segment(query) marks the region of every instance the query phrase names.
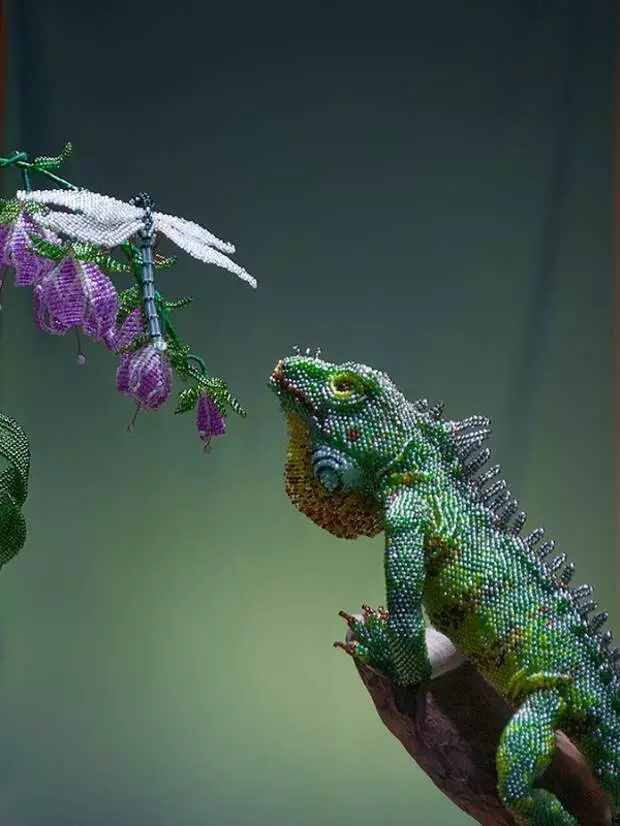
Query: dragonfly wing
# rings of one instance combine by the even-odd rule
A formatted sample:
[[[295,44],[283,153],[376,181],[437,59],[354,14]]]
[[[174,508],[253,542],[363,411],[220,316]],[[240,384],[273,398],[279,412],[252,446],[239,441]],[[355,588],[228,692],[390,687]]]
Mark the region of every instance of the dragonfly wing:
[[[164,228],[160,225],[159,229],[165,234],[176,244],[194,257],[206,263],[211,263],[226,269],[254,287],[258,286],[256,280],[242,267],[218,250],[206,244],[203,240],[199,241],[179,230],[176,225],[166,224]]]
[[[64,234],[70,238],[108,249],[123,243],[140,229],[142,222],[140,218],[129,221],[120,222],[115,225],[103,223],[88,215],[52,211],[46,214],[37,215],[37,222],[55,232]]]
[[[155,221],[156,225],[164,234],[169,235],[167,231],[167,227],[172,227],[182,234],[194,238],[197,242],[201,242],[206,245],[218,249],[222,252],[232,254],[235,252],[235,246],[231,243],[220,239],[208,230],[194,222],[175,216],[157,212],[155,215]]]
[[[29,201],[51,206],[58,206],[67,208],[95,218],[102,223],[115,223],[132,220],[142,215],[142,210],[135,206],[106,195],[102,195],[84,189],[80,190],[57,190],[37,190],[29,192],[23,190],[17,191],[17,198],[22,201]]]

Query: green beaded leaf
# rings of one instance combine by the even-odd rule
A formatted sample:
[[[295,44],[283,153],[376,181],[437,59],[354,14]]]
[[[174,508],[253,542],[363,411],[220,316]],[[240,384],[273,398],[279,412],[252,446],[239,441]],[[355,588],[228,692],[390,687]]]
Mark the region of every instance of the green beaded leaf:
[[[154,258],[154,267],[157,269],[164,269],[173,267],[176,263],[178,259],[174,256],[170,257],[165,257],[155,253]]]
[[[227,388],[225,388],[222,395],[222,402],[228,404],[233,411],[242,417],[247,417],[247,411],[242,407],[240,403],[230,392]],[[218,399],[215,397],[216,404]]]
[[[189,372],[196,380],[200,386],[202,391],[209,395],[223,415],[227,416],[227,408],[229,407],[240,416],[245,417],[248,413],[241,406],[237,399],[232,395],[223,379],[217,377],[201,375],[196,369],[190,368]]]
[[[167,301],[164,302],[165,308],[169,311],[171,311],[185,308],[191,304],[193,300],[191,296],[171,302]]]
[[[82,242],[66,242],[62,244],[56,244],[35,235],[29,235],[32,246],[32,251],[40,256],[57,262],[71,254],[76,260],[95,263],[103,269],[113,272],[127,272],[130,268],[125,264],[113,258],[107,253],[94,245]]]
[[[20,214],[24,209],[24,205],[17,199],[3,199],[0,202],[0,226],[5,226],[15,221]]]
[[[136,307],[140,306],[142,302],[141,292],[138,286],[134,286],[119,292],[119,303],[118,318],[119,322],[129,315]]]
[[[174,413],[179,414],[192,411],[196,406],[202,390],[197,384],[180,392],[178,396],[178,402]]]
[[[130,272],[130,266],[119,261],[103,250],[95,245],[83,242],[73,242],[73,253],[76,259],[95,263],[102,268],[110,272]]]
[[[58,169],[70,156],[72,152],[72,144],[68,141],[59,156],[40,156],[35,158],[32,163],[35,168],[41,170],[51,170]]]
[[[27,497],[30,460],[30,448],[27,436],[19,424],[12,419],[0,413],[0,454],[7,460],[8,465],[0,474],[0,567],[16,555],[24,545],[26,537],[26,524],[21,509]]]
[[[167,352],[168,359],[170,364],[181,380],[188,380],[191,376],[191,368],[188,362],[188,357],[191,352],[190,347],[187,345],[168,342],[169,346]]]
[[[119,323],[140,305],[141,307],[143,301],[140,287],[136,285],[119,293],[119,306],[118,319]],[[156,293],[156,303],[160,312],[166,318],[168,312],[189,306],[192,300],[191,298],[186,298],[171,302],[166,301],[162,294]],[[179,361],[185,361],[185,355],[181,355]],[[187,354],[191,351],[187,346]]]
[[[58,261],[67,256],[71,247],[67,244],[55,244],[40,237],[34,235],[30,235],[30,239],[32,246],[32,251],[44,258],[54,261]]]
[[[130,257],[136,272],[140,272],[142,265],[142,258],[140,249],[136,246],[127,244],[126,248],[124,250],[126,254]],[[153,265],[155,269],[164,269],[173,267],[177,261],[177,257],[165,257],[157,253],[155,253],[153,257]]]
[[[86,260],[92,260],[100,267],[108,272],[112,273],[127,272],[129,267],[103,251],[99,251],[92,259],[83,259]]]

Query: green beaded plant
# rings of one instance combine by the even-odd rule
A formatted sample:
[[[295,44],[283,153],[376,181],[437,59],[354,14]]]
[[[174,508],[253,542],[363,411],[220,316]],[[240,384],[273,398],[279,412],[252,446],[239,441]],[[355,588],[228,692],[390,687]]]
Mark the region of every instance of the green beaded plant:
[[[152,198],[142,192],[127,203],[79,188],[57,173],[72,152],[69,143],[58,156],[31,158],[20,150],[0,160],[0,167],[14,167],[21,173],[22,188],[13,198],[0,200],[0,268],[13,271],[14,286],[33,288],[36,324],[47,334],[64,335],[72,329],[77,339],[77,364],[86,364],[80,334],[101,343],[119,358],[116,374],[116,389],[136,402],[136,412],[127,430],[134,430],[136,415],[142,409],[157,410],[170,398],[174,376],[186,386],[179,391],[175,413],[195,411],[198,433],[208,452],[212,437],[223,435],[229,408],[243,417],[246,413],[222,379],[209,374],[205,361],[182,340],[172,321],[171,314],[190,305],[192,298],[169,300],[155,286],[155,272],[173,267],[177,258],[163,257],[155,252],[157,234],[165,235],[195,258],[224,268],[256,287],[256,280],[224,253],[234,253],[234,247],[191,221],[154,211]],[[26,434],[16,422],[0,413],[0,452],[9,463],[0,477],[0,566],[24,545],[26,531],[21,509],[27,494],[30,451]],[[32,180],[36,174],[55,188],[33,191]],[[133,283],[118,291],[111,277],[128,276]],[[0,278],[0,292],[6,283]]]
[[[26,434],[18,422],[0,413],[0,454],[7,464],[0,474],[0,567],[11,559],[23,548],[26,537],[26,524],[22,511],[28,492],[30,457],[30,445]]]

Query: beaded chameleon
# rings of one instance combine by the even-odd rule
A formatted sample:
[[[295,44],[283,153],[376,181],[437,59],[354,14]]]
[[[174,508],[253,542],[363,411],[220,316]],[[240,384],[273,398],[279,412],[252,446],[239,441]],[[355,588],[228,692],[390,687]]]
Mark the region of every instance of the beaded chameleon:
[[[402,685],[415,685],[430,677],[431,667],[425,644],[423,607],[433,625],[452,640],[515,710],[502,734],[497,751],[498,791],[503,804],[520,825],[579,826],[553,794],[533,785],[553,757],[556,730],[562,729],[580,749],[608,795],[615,823],[620,823],[620,676],[616,670],[620,649],[610,650],[611,631],[600,632],[608,614],[597,613],[591,586],[568,587],[575,569],[563,553],[551,558],[555,541],[540,543],[544,532],[539,528],[526,536],[520,534],[527,517],[509,491],[497,465],[480,474],[491,453],[480,446],[490,433],[488,418],[476,415],[460,421],[445,420],[440,405],[430,407],[426,400],[408,401],[386,374],[352,361],[337,366],[310,355],[294,355],[278,362],[269,380],[287,418],[290,436],[285,477],[287,493],[295,505],[313,521],[336,536],[350,539],[384,532],[387,610],[364,608],[360,619],[341,612],[353,631],[354,641],[335,644]]]

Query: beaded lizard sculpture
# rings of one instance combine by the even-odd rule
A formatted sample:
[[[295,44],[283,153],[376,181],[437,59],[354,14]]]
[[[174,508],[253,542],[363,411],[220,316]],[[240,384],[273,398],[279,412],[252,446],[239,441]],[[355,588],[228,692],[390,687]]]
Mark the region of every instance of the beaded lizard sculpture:
[[[290,429],[285,488],[294,504],[313,521],[336,536],[350,539],[384,532],[387,610],[364,607],[361,619],[341,612],[355,636],[351,642],[335,644],[402,685],[415,685],[430,677],[423,606],[433,626],[453,640],[515,711],[500,740],[497,756],[498,791],[503,804],[519,824],[555,826],[577,826],[578,822],[549,791],[533,786],[553,756],[556,730],[561,729],[579,746],[609,797],[615,822],[620,823],[620,678],[616,670],[620,649],[610,651],[611,631],[600,632],[608,614],[596,613],[590,586],[569,587],[574,568],[563,553],[550,559],[554,541],[541,544],[543,529],[521,536],[526,517],[499,476],[499,465],[479,474],[491,454],[480,446],[489,434],[489,419],[474,415],[462,421],[444,421],[441,406],[430,407],[426,401],[409,402],[385,374],[358,363],[332,364],[308,355],[295,355],[278,362],[269,383],[279,398]]]

